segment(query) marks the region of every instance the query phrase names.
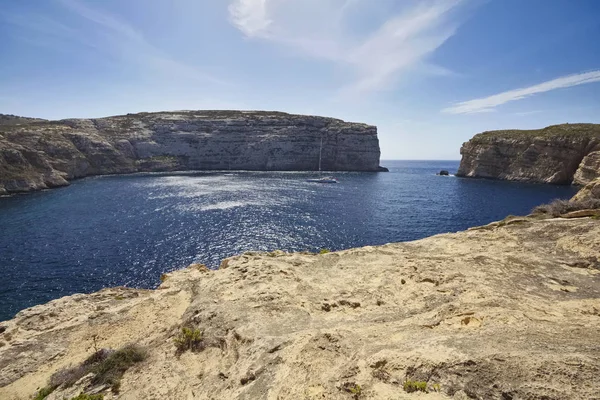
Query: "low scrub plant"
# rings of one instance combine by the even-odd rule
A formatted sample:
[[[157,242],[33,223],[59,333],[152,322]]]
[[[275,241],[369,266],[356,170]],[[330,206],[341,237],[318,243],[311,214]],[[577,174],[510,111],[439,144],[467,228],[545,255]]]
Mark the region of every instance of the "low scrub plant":
[[[50,386],[46,386],[38,391],[33,398],[33,400],[43,400],[53,392],[56,388],[57,387]]]
[[[354,399],[356,400],[360,399],[363,395],[363,391],[362,387],[358,384],[353,382],[347,382],[338,388],[348,393],[352,394]]]
[[[330,253],[330,250],[326,248],[324,248],[320,250],[319,253],[320,254],[325,254]]]
[[[544,214],[556,217],[569,212],[590,209],[600,209],[600,199],[571,200],[562,200],[558,199],[548,204],[541,205],[533,209],[532,213],[535,215]]]
[[[116,394],[120,387],[120,381],[125,372],[133,365],[142,361],[147,357],[146,351],[142,347],[135,345],[127,345],[118,350],[101,349],[97,351],[82,363],[74,367],[61,369],[52,375],[47,386],[39,390],[35,395],[34,400],[43,400],[60,386],[67,388],[72,386],[77,383],[80,379],[89,374],[92,374],[91,385],[109,385]],[[83,393],[78,396],[73,398],[77,400],[103,400],[103,395],[90,395]]]
[[[101,394],[94,394],[90,395],[88,394],[82,393],[75,397],[73,397],[69,400],[104,400],[104,396]]]
[[[187,327],[183,327],[177,336],[175,337],[174,342],[178,354],[182,354],[186,351],[199,351],[204,349],[203,333],[198,329]]]
[[[356,384],[354,387],[350,387],[349,389],[350,393],[354,394],[356,396],[360,396],[362,393],[362,388],[360,385]]]
[[[427,382],[423,381],[416,381],[408,380],[404,382],[403,387],[404,391],[408,392],[409,393],[418,392],[418,391],[427,393],[428,392],[427,387]]]
[[[118,393],[121,379],[125,372],[131,367],[147,358],[146,350],[136,345],[127,345],[120,349],[111,353],[104,359],[94,365],[91,369],[94,375],[92,378],[92,384],[97,385],[110,385],[113,392]]]

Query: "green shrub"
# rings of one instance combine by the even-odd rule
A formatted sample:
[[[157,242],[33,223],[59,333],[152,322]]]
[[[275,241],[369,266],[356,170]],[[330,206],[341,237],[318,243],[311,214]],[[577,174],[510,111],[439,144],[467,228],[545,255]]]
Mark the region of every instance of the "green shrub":
[[[120,386],[120,381],[125,372],[133,365],[146,359],[147,355],[144,349],[136,345],[127,345],[119,350],[112,352],[103,360],[94,365],[90,370],[95,374],[92,378],[92,384],[96,385],[100,384],[105,385],[110,385],[114,393],[118,393]]]
[[[360,385],[356,384],[354,387],[350,387],[349,389],[350,393],[354,394],[356,396],[360,396],[362,393],[362,389]]]
[[[360,399],[363,394],[363,390],[361,386],[358,384],[354,382],[345,382],[344,384],[339,387],[339,389],[351,394],[352,394],[354,399],[356,400]]]
[[[101,394],[95,394],[91,395],[83,393],[82,393],[75,397],[73,397],[69,400],[104,400],[104,396]]]
[[[320,254],[325,254],[330,253],[330,250],[326,248],[324,248],[320,250],[319,253]]]
[[[57,388],[52,386],[48,386],[39,390],[34,397],[33,400],[43,400],[53,392],[53,391]]]
[[[408,380],[404,382],[403,387],[404,390],[409,393],[417,392],[419,391],[427,393],[427,382],[421,381],[414,381]]]
[[[204,349],[203,334],[199,329],[195,329],[186,327],[183,327],[180,333],[175,337],[174,342],[178,355],[188,350],[193,351],[199,351]]]

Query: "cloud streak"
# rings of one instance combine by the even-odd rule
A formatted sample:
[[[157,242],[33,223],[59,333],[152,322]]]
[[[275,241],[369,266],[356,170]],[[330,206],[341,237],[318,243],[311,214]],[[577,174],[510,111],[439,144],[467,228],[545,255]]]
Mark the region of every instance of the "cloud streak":
[[[411,6],[399,10],[394,9],[388,17],[366,32],[363,26],[352,26],[352,21],[365,19],[360,17],[374,7],[371,1],[361,0],[233,0],[229,7],[230,22],[249,39],[268,41],[294,50],[300,54],[332,62],[349,70],[352,78],[343,89],[344,93],[360,94],[390,88],[403,73],[423,64],[430,55],[456,33],[458,23],[453,17],[465,0],[448,0],[405,2]],[[444,70],[437,67],[426,70]]]
[[[592,71],[564,76],[532,86],[510,90],[490,96],[457,103],[449,107],[442,109],[442,113],[455,114],[469,114],[494,111],[496,107],[514,101],[520,100],[538,94],[554,90],[592,83],[600,81],[600,69]]]

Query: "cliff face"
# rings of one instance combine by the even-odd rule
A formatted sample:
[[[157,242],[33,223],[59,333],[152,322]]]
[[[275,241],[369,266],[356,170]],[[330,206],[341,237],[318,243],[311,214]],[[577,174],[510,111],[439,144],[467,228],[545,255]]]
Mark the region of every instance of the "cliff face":
[[[419,241],[355,249],[321,255],[277,251],[269,254],[249,253],[226,260],[217,272],[196,265],[169,274],[157,290],[114,288],[87,295],[73,295],[22,311],[14,319],[0,323],[0,399],[28,399],[58,371],[55,390],[46,400],[68,399],[82,392],[105,394],[105,399],[421,399],[419,393],[405,393],[404,381],[425,381],[430,391],[426,399],[592,399],[600,394],[600,346],[600,220],[590,218],[542,220],[519,218],[454,234],[439,235]],[[145,347],[149,357],[129,369],[122,378],[118,397],[78,368],[97,349],[116,349],[130,342]],[[174,340],[184,325],[204,332],[196,351],[177,353]]]
[[[484,178],[562,184],[574,183],[584,185],[600,176],[600,124],[565,124],[545,128],[540,130],[522,131],[490,131],[475,136],[461,147],[462,160],[457,175],[467,177]]]
[[[600,178],[598,178],[593,181],[589,183],[578,192],[572,199],[578,201],[591,200],[600,200]]]
[[[27,191],[65,185],[72,179],[93,175],[127,173],[142,171],[200,170],[317,170],[322,138],[322,169],[334,171],[378,171],[380,152],[376,127],[362,124],[321,117],[293,115],[276,112],[210,111],[148,113],[95,119],[26,122],[0,125],[0,193]]]

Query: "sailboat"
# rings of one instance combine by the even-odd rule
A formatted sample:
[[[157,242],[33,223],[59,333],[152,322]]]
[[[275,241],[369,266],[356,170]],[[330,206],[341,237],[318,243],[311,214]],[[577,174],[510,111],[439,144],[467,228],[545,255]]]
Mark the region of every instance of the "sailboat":
[[[318,183],[338,183],[337,179],[333,177],[329,176],[324,177],[307,179],[307,182]],[[319,154],[319,173],[321,173],[321,165],[322,153],[323,139],[321,135],[320,149]]]

